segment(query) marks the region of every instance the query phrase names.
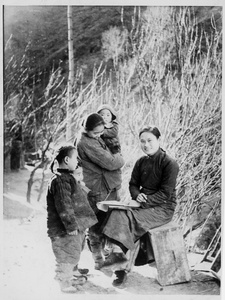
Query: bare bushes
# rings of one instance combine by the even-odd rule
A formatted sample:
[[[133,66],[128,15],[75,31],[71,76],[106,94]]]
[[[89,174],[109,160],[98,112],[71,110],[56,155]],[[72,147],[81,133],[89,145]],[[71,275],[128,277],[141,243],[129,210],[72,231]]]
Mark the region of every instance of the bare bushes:
[[[113,105],[119,114],[120,126],[120,137],[126,164],[123,169],[123,197],[129,197],[128,183],[133,165],[137,158],[141,155],[138,139],[138,133],[141,127],[146,124],[154,124],[159,127],[163,135],[162,146],[168,153],[176,158],[180,166],[180,170],[177,187],[178,203],[175,218],[181,225],[185,234],[194,225],[211,221],[218,200],[220,205],[221,194],[221,94],[222,87],[221,54],[218,50],[218,43],[221,38],[221,33],[215,27],[210,37],[203,31],[198,28],[192,15],[188,9],[182,9],[174,18],[173,11],[169,8],[160,8],[158,14],[149,12],[144,19],[137,24],[128,35],[128,43],[124,46],[127,52],[116,66],[116,72],[109,75],[99,69],[95,71],[93,81],[82,95],[83,101],[80,108],[76,110],[76,115],[82,115],[87,112],[96,111],[98,105],[103,102]],[[210,202],[210,208],[206,216],[201,220],[201,211],[203,204]],[[204,42],[204,52],[200,46],[204,36]],[[193,216],[195,216],[195,221],[193,224]]]
[[[138,11],[133,20],[133,27],[129,32],[116,30],[107,32],[104,36],[108,43],[112,33],[116,41],[114,50],[112,42],[104,50],[111,49],[106,55],[106,60],[112,58],[114,69],[109,72],[102,64],[94,68],[92,82],[82,87],[82,71],[77,70],[76,86],[71,105],[72,113],[72,128],[74,140],[78,136],[84,119],[90,112],[96,112],[98,106],[103,103],[110,103],[118,113],[120,124],[120,139],[126,163],[123,169],[123,182],[122,197],[129,197],[128,184],[132,168],[136,160],[142,155],[139,145],[138,134],[140,128],[146,124],[155,124],[163,132],[162,148],[177,159],[180,169],[177,187],[178,202],[175,217],[184,229],[184,234],[197,224],[207,225],[219,211],[221,195],[221,125],[222,68],[221,55],[218,45],[221,39],[221,33],[213,24],[211,36],[198,26],[193,13],[189,8],[182,8],[175,10],[170,7],[149,7],[142,19]],[[45,107],[46,129],[52,137],[54,145],[65,140],[65,113],[66,95],[64,89],[60,95],[52,96],[47,89],[47,95]],[[55,80],[51,86],[58,86]],[[204,40],[204,50],[202,46]]]
[[[221,33],[214,25],[210,36],[197,23],[191,8],[181,8],[175,11],[169,7],[149,7],[143,18],[134,18],[133,27],[125,36],[120,36],[120,31],[111,31],[118,39],[119,47],[118,51],[112,49],[113,44],[110,44],[110,52],[106,58],[110,56],[114,63],[114,70],[108,73],[102,65],[96,66],[93,72],[93,80],[85,87],[81,88],[74,99],[73,122],[74,138],[79,135],[83,118],[88,114],[97,110],[98,106],[103,103],[110,103],[118,113],[120,124],[120,138],[126,163],[123,169],[123,180],[122,197],[129,197],[128,184],[132,168],[136,160],[142,155],[139,145],[138,134],[140,128],[146,124],[155,124],[163,132],[162,148],[177,159],[180,169],[177,185],[177,208],[175,214],[175,218],[183,228],[184,234],[201,225],[203,231],[215,216],[220,216],[221,190],[221,127],[222,65],[219,44],[221,40]],[[110,31],[104,37],[110,40]]]

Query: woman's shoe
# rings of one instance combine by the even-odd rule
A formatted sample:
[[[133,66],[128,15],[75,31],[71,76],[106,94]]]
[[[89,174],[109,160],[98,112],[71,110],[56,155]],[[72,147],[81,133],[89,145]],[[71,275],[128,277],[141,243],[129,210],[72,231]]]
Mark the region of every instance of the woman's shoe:
[[[125,270],[117,270],[119,271],[115,271],[116,278],[112,283],[113,286],[118,287],[122,285],[122,284],[126,282],[127,278],[127,274]]]

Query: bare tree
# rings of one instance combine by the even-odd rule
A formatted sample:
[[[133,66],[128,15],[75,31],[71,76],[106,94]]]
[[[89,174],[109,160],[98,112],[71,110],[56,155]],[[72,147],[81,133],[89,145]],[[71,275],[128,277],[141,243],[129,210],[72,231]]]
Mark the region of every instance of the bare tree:
[[[66,128],[66,139],[68,142],[71,141],[72,137],[72,125],[71,127],[72,119],[72,111],[71,106],[73,90],[74,80],[74,62],[73,43],[73,34],[72,15],[72,7],[68,6],[67,10],[68,26],[68,43],[69,63],[69,68],[68,85],[67,104],[67,108],[66,113],[67,111],[66,117],[67,121]]]

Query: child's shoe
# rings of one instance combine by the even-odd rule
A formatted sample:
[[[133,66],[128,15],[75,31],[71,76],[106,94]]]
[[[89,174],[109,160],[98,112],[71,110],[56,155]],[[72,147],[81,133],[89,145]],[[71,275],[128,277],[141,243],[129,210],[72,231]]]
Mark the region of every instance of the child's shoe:
[[[77,276],[77,274],[83,275],[87,275],[89,273],[89,269],[85,268],[79,268],[77,264],[73,269],[74,275]]]
[[[74,276],[71,278],[71,282],[73,286],[76,285],[82,285],[87,281],[87,277],[83,275],[79,276]]]
[[[77,288],[74,286],[72,285],[67,287],[61,288],[61,291],[64,293],[76,293],[77,292]]]
[[[89,273],[89,269],[83,268],[78,268],[78,272],[82,275],[87,275]]]

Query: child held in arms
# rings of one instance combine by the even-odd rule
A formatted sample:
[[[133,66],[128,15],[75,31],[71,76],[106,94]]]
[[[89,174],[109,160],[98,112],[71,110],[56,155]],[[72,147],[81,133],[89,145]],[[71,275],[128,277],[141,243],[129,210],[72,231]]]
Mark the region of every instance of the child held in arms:
[[[105,104],[99,107],[97,111],[98,114],[101,115],[105,123],[104,127],[105,127],[103,135],[101,137],[104,141],[106,145],[110,150],[113,154],[120,152],[121,152],[121,148],[118,136],[119,127],[118,123],[116,119],[116,114],[112,108],[109,105]]]

